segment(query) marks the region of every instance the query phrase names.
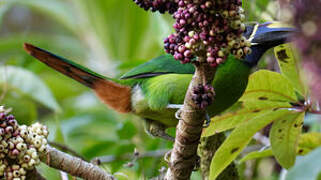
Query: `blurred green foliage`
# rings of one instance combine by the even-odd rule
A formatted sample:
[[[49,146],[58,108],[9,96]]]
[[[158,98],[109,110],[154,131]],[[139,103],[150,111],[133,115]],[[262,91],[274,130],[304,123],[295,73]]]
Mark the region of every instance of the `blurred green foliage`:
[[[23,42],[28,42],[66,57],[107,76],[117,77],[131,68],[163,53],[163,40],[172,30],[172,18],[168,15],[163,16],[157,13],[148,13],[138,7],[130,0],[97,0],[93,1],[83,0],[0,0],[0,103],[13,108],[13,112],[20,123],[28,124],[34,121],[39,121],[47,125],[50,131],[49,140],[62,144],[66,144],[87,160],[91,160],[96,157],[110,155],[115,156],[116,160],[101,166],[121,179],[144,179],[156,176],[160,168],[166,165],[162,157],[144,158],[137,160],[132,168],[125,165],[132,160],[121,160],[116,159],[130,153],[133,154],[135,149],[142,153],[155,150],[171,148],[172,143],[150,137],[144,132],[142,122],[139,118],[129,115],[119,114],[111,110],[100,102],[89,89],[43,65],[25,53],[22,48]],[[277,1],[262,0],[244,0],[244,8],[247,14],[248,21],[258,21],[277,20]],[[41,173],[49,179],[60,179],[59,172],[43,165],[39,167]],[[275,179],[275,172],[264,176],[259,173],[259,159],[253,167],[252,179]],[[27,74],[34,79],[22,81],[25,75],[22,74],[19,81],[19,73]],[[263,62],[261,66],[269,65],[270,56],[266,56],[267,61]],[[200,179],[199,173],[194,173],[191,179]],[[275,161],[264,166],[275,167]],[[10,76],[6,72],[15,69]],[[244,169],[241,173],[248,177]],[[12,75],[17,82],[11,81]]]
[[[6,93],[1,103],[13,108],[13,112],[20,122],[28,124],[36,120],[45,123],[50,128],[50,140],[62,144],[66,144],[86,159],[90,160],[99,156],[112,155],[116,158],[128,153],[133,154],[135,148],[141,153],[161,149],[169,149],[172,144],[161,140],[152,138],[145,133],[140,119],[131,115],[122,115],[110,110],[97,99],[90,90],[54,71],[30,57],[22,49],[23,42],[29,42],[74,60],[108,76],[119,76],[123,72],[162,53],[162,38],[171,31],[169,17],[163,17],[158,14],[149,14],[139,8],[132,2],[112,0],[108,1],[100,0],[93,2],[83,0],[79,1],[41,0],[12,0],[0,2],[0,61],[1,65],[0,69],[1,75],[0,80],[1,94]],[[165,164],[161,157],[139,159],[133,168],[125,167],[126,163],[132,160],[118,160],[104,166],[109,172],[118,174],[122,173],[132,179],[136,179],[156,176],[161,166]],[[49,179],[59,179],[59,172],[41,166],[40,170]],[[26,79],[27,74],[30,78]]]

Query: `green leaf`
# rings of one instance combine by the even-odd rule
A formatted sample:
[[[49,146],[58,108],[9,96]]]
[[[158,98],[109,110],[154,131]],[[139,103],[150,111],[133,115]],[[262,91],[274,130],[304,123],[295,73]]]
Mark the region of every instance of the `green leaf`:
[[[102,156],[108,153],[108,152],[105,151],[109,151],[113,152],[114,149],[117,148],[117,142],[111,141],[96,141],[98,142],[93,142],[90,146],[86,147],[82,152],[82,153],[86,158],[91,159],[98,156]]]
[[[120,125],[117,130],[117,134],[120,139],[130,139],[136,135],[137,131],[132,121],[127,121],[121,124]]]
[[[2,66],[4,67],[0,67],[0,84],[5,84],[6,82],[9,87],[9,90],[14,90],[21,94],[26,95],[56,112],[60,112],[61,111],[60,107],[56,101],[48,87],[34,74],[33,73],[22,68],[17,67],[13,66]]]
[[[298,157],[295,166],[289,170],[287,174],[285,179],[288,180],[316,180],[318,176],[321,171],[321,165],[320,167],[321,161],[321,155],[320,157],[321,151],[321,147],[317,149],[316,149],[307,155],[302,157]]]
[[[65,143],[65,138],[61,127],[61,123],[59,119],[56,117],[56,129],[54,138],[55,142],[63,144]]]
[[[306,89],[300,77],[300,74],[299,61],[297,58],[297,56],[293,50],[293,48],[288,44],[284,44],[274,48],[275,57],[277,58],[281,71],[282,75],[284,75],[292,84],[299,93],[303,96],[306,94]]]
[[[271,111],[269,107],[268,109],[242,109],[238,111],[229,113],[226,113],[220,116],[215,116],[215,117],[211,119],[211,123],[209,127],[204,129],[202,135],[204,137],[211,136],[217,133],[218,133],[234,128],[238,125],[249,119],[251,119],[257,116],[261,116],[261,115]]]
[[[289,114],[274,122],[271,129],[270,134],[270,138],[272,150],[273,154],[282,167],[287,168],[289,168],[295,164],[296,155],[297,151],[298,140],[300,135],[304,117],[305,113],[304,112],[300,112],[300,113]]]
[[[242,163],[248,160],[257,159],[266,157],[273,156],[272,150],[271,149],[267,149],[262,151],[257,151],[251,152],[249,153],[240,160],[239,163]]]
[[[305,155],[309,153],[315,149],[321,146],[321,133],[313,132],[311,133],[302,134],[299,139],[299,142],[297,150],[297,155]],[[272,149],[265,149],[267,150],[260,151],[256,151],[249,153],[242,158],[239,162],[240,163],[242,163],[248,160],[256,159],[261,158],[272,156],[273,156],[273,154]]]
[[[278,109],[274,111],[272,110],[266,113],[248,120],[241,124],[237,127],[235,129],[228,137],[220,147],[215,154],[211,164],[210,171],[210,179],[214,179],[231,163],[246,146],[250,141],[253,135],[258,131],[270,123],[287,115],[288,114],[292,113],[292,111],[287,109]]]
[[[302,134],[300,137],[299,141],[298,154],[303,155],[304,155],[312,151],[320,146],[321,146],[321,133],[313,132],[310,133]]]
[[[281,74],[265,70],[260,70],[250,76],[248,85],[246,90],[244,94],[240,99],[242,103],[242,109],[235,112],[224,114],[221,116],[217,116],[212,119],[210,126],[204,130],[202,136],[210,136],[216,133],[228,130],[234,128],[245,121],[245,120],[250,119],[256,116],[259,116],[269,111],[274,110],[281,108],[290,108],[293,106],[288,102],[296,102],[297,98],[294,92],[294,89],[291,83],[285,78]]]
[[[40,171],[42,176],[47,178],[48,180],[49,178],[47,177],[50,177],[50,179],[56,179],[61,179],[61,174],[59,170],[55,169],[50,167],[44,163],[40,163],[40,164],[41,165],[37,166],[37,170],[39,173]]]
[[[93,3],[87,0],[72,0],[73,4],[88,18],[84,27],[83,31],[88,31],[88,27],[97,35],[98,39],[108,51],[108,57],[119,60],[145,59],[149,59],[162,53],[161,48],[162,44],[160,40],[171,32],[171,28],[164,21],[159,13],[152,14],[150,16],[140,8],[134,4],[128,3],[128,1],[110,0],[97,0]],[[121,11],[121,17],[119,14]],[[97,48],[96,46],[92,48]]]
[[[249,83],[246,90],[244,94],[240,99],[244,104],[244,106],[249,107],[261,107],[259,108],[268,107],[274,108],[277,107],[281,107],[283,106],[288,107],[290,102],[296,102],[298,101],[295,93],[294,88],[290,81],[285,78],[285,77],[278,73],[266,70],[260,70],[251,75],[249,79]]]

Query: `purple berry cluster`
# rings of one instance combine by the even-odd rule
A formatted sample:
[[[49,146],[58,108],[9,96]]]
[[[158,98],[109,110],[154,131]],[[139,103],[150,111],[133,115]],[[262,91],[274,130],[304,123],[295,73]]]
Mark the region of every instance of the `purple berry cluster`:
[[[192,99],[197,106],[202,109],[205,108],[213,102],[215,94],[214,93],[214,89],[212,85],[210,84],[204,85],[200,84],[195,88],[194,87],[193,92]]]
[[[178,60],[184,63],[188,63],[194,60],[194,58],[199,57],[207,61],[210,65],[214,67],[226,60],[228,55],[231,53],[241,60],[245,55],[250,53],[250,43],[242,35],[245,29],[245,26],[243,22],[245,18],[243,9],[241,8],[242,0],[200,0],[196,1],[190,0],[178,0],[178,10],[172,15],[176,21],[173,26],[177,32],[170,35],[164,40],[164,47],[166,52],[172,54],[176,60]]]
[[[47,140],[48,132],[46,127],[38,123],[33,124],[32,126],[28,127],[24,125],[20,126],[14,116],[10,114],[5,110],[3,106],[0,106],[0,178],[3,177],[7,180],[22,180],[26,179],[26,174],[28,170],[32,170],[37,165],[40,163],[39,157],[38,153],[46,153]]]
[[[150,10],[153,12],[157,11],[161,13],[170,12],[168,13],[172,14],[176,11],[178,6],[177,5],[177,1],[179,0],[133,0],[138,6],[146,10]]]

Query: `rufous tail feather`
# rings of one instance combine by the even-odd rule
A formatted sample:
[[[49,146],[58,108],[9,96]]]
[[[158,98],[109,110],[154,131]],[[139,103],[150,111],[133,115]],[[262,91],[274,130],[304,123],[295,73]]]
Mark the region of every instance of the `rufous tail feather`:
[[[98,97],[106,104],[112,108],[119,112],[126,113],[131,111],[131,88],[127,86],[120,85],[110,80],[106,79],[102,76],[92,71],[73,62],[42,49],[27,43],[25,43],[24,48],[29,54],[45,64],[50,67],[75,80],[88,87],[93,89]]]

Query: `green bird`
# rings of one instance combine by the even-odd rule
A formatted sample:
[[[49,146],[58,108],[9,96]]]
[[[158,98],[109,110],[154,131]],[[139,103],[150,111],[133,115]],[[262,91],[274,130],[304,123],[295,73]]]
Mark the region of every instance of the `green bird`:
[[[182,107],[186,92],[195,70],[193,64],[182,64],[174,59],[171,55],[164,55],[151,60],[137,67],[126,73],[119,79],[105,77],[71,61],[53,54],[30,44],[24,43],[25,50],[31,55],[52,68],[76,80],[82,84],[94,90],[97,96],[106,104],[113,109],[121,113],[132,113],[137,115],[146,120],[146,129],[149,134],[169,140],[174,140],[164,131],[170,127],[175,127],[179,120],[175,116],[176,111]],[[242,95],[246,88],[248,82],[248,78],[251,72],[251,68],[255,66],[263,54],[269,49],[278,45],[285,43],[290,36],[295,32],[295,29],[277,22],[269,22],[262,24],[255,24],[247,25],[244,35],[252,44],[252,53],[248,55],[242,60],[238,60],[232,55],[229,56],[225,63],[218,66],[214,80],[212,84],[215,89],[216,96],[214,102],[206,109],[210,118],[217,115],[233,105]]]

